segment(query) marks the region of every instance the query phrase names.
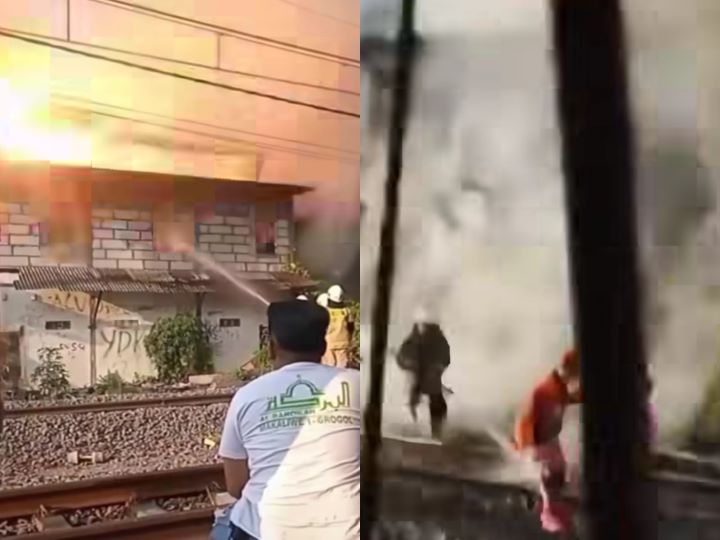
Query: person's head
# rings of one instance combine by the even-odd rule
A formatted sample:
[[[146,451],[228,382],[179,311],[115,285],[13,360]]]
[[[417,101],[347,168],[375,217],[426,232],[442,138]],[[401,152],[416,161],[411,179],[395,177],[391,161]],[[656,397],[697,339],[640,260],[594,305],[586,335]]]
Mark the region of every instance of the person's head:
[[[337,285],[333,285],[328,289],[327,294],[329,300],[335,303],[341,303],[344,298],[344,292],[341,286],[336,284]]]
[[[271,356],[277,365],[283,365],[299,361],[319,362],[325,352],[326,346],[325,337],[329,323],[329,315],[326,309],[314,303],[297,299],[288,301],[271,303],[267,310],[270,340]]]
[[[414,320],[413,331],[419,334],[424,334],[429,326],[432,322],[431,318],[428,312],[424,307],[420,306],[421,307],[416,308],[413,317]]]
[[[565,353],[557,369],[558,374],[567,385],[578,385],[580,380],[580,359],[576,349],[571,349]]]
[[[323,293],[318,296],[316,301],[318,305],[323,306],[321,307],[327,308],[328,306],[329,298],[327,293]]]
[[[302,294],[301,294],[296,297],[296,300],[307,301],[308,301],[308,297],[306,295]]]

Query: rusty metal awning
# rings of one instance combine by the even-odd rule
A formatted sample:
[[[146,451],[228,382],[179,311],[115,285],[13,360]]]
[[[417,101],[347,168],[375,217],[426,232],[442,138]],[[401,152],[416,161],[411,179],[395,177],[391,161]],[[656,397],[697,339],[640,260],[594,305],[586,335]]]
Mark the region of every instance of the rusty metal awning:
[[[205,293],[213,291],[211,278],[207,275],[189,271],[159,271],[137,270],[100,269],[85,267],[48,267],[20,267],[18,279],[13,284],[17,290],[32,290],[55,289],[67,292],[104,293],[143,293],[164,294],[187,293]]]

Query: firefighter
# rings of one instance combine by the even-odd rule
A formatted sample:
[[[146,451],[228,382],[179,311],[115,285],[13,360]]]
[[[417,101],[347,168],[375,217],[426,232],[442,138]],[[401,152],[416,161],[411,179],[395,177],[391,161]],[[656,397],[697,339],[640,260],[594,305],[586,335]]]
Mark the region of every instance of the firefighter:
[[[323,307],[327,308],[328,306],[328,294],[326,293],[321,293],[317,298],[316,300],[317,304]]]
[[[567,406],[581,403],[580,374],[579,356],[575,350],[570,350],[564,354],[561,362],[548,376],[535,386],[516,423],[514,437],[515,445],[518,451],[527,453],[541,468],[540,491],[542,500],[540,509],[542,526],[546,531],[556,533],[570,533],[573,528],[573,516],[572,509],[562,496],[567,483],[567,466],[559,438],[563,425],[564,414]]]
[[[323,359],[324,364],[343,368],[347,368],[351,359],[351,354],[352,338],[354,330],[354,323],[350,309],[346,305],[344,301],[344,290],[338,285],[333,285],[328,289],[327,296],[327,306],[330,316],[330,322],[326,337],[327,349]]]
[[[427,321],[426,317],[417,317],[410,333],[401,346],[396,356],[399,367],[410,374],[412,378],[409,405],[412,416],[417,421],[417,408],[423,394],[428,396],[432,435],[436,440],[441,437],[448,410],[446,401],[443,393],[445,388],[442,383],[442,377],[445,371],[450,364],[450,346],[438,323]]]

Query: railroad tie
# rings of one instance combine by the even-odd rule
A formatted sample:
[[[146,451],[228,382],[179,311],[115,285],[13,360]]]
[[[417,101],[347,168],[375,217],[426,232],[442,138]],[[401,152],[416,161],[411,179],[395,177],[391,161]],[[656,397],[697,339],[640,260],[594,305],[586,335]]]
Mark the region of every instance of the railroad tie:
[[[168,512],[157,505],[156,500],[147,500],[134,503],[130,508],[131,515],[136,518],[142,518],[167,514]]]
[[[216,509],[223,509],[228,507],[234,504],[238,500],[226,492],[215,492],[208,490],[209,497],[213,505]]]
[[[32,522],[38,532],[43,532],[51,530],[67,529],[72,527],[71,526],[62,514],[55,514],[44,506],[41,505],[39,511],[32,516]]]

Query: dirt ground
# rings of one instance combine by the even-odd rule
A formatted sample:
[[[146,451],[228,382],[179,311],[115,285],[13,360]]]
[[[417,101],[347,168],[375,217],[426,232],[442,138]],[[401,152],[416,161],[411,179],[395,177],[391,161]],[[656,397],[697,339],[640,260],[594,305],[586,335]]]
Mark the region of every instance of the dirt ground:
[[[383,515],[384,533],[381,540],[547,540],[558,538],[542,531],[534,507],[536,493],[518,477],[511,481],[498,465],[496,453],[481,454],[475,449],[419,444],[386,439],[384,443],[384,462]],[[668,478],[657,482],[661,517],[658,527],[658,539],[663,540],[715,540],[720,537],[720,482],[696,476],[688,480]]]
[[[492,484],[480,484],[423,475],[397,474],[386,478],[383,512],[384,532],[380,540],[550,540],[559,538],[541,531],[537,514],[531,508],[529,493],[522,489]],[[660,519],[658,526],[658,540],[717,540],[720,529],[720,515],[714,518],[668,517]]]

